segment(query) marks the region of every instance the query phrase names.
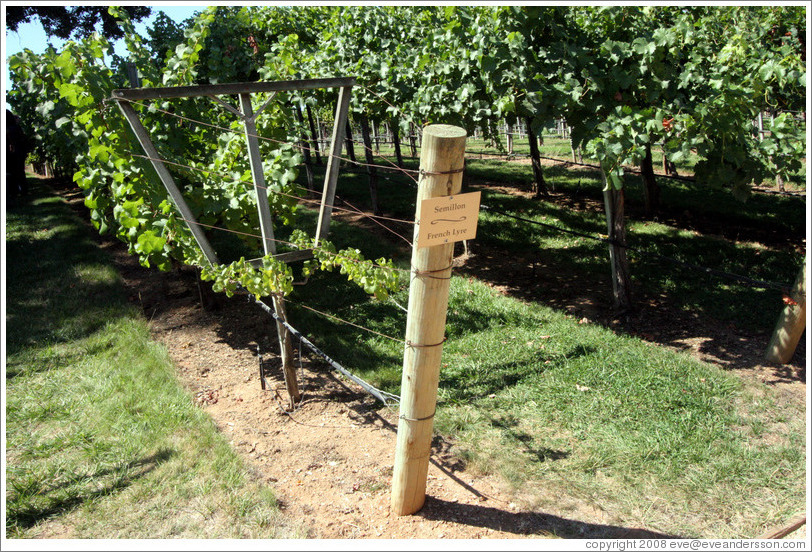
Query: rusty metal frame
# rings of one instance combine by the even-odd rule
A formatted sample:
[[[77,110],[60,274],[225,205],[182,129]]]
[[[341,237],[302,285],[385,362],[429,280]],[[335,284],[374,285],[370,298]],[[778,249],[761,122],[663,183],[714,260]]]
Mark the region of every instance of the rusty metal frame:
[[[352,77],[269,82],[237,83],[191,86],[128,89],[117,89],[112,92],[112,99],[117,103],[158,175],[208,261],[213,265],[219,264],[216,253],[198,224],[131,103],[135,101],[175,98],[208,97],[243,120],[257,203],[264,252],[282,261],[302,260],[312,257],[312,250],[295,251],[277,254],[269,205],[256,128],[257,117],[273,99],[274,94],[254,113],[250,99],[252,93],[339,88],[333,131],[315,237],[317,242],[328,235],[337,181],[340,156],[343,142],[342,138],[348,115],[350,95],[356,80]],[[217,96],[238,95],[240,109],[220,100]]]

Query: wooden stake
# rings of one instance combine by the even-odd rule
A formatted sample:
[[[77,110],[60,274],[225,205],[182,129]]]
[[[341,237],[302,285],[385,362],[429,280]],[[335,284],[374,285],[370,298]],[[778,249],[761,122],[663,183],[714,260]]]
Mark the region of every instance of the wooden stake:
[[[766,353],[765,357],[768,362],[783,364],[789,363],[793,356],[798,343],[805,329],[806,319],[805,293],[806,287],[806,268],[804,264],[799,273],[785,307],[780,315]]]
[[[781,539],[797,530],[801,527],[806,524],[806,514],[801,514],[791,519],[791,520],[782,526],[773,528],[770,530],[755,538],[758,539]]]
[[[419,510],[424,504],[440,366],[444,337],[454,243],[420,248],[417,242],[422,200],[430,198],[457,194],[461,190],[462,175],[459,171],[463,168],[466,133],[463,128],[447,125],[429,125],[423,131],[420,168],[423,172],[418,189],[415,221],[414,245],[411,263],[413,273],[410,288],[401,392],[400,412],[392,488],[392,511],[398,515],[409,515]]]

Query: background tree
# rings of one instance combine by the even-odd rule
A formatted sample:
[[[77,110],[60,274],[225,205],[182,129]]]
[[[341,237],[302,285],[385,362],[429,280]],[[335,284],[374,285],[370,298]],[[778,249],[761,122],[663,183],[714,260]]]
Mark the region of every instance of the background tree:
[[[17,31],[19,25],[38,19],[49,37],[56,37],[64,40],[85,37],[94,32],[100,25],[102,35],[111,40],[122,38],[124,33],[119,26],[115,17],[110,15],[107,6],[7,6],[6,11],[7,28],[12,31]],[[125,6],[119,9],[124,10],[132,21],[139,21],[149,16],[152,12],[151,8],[143,6]]]
[[[498,8],[477,18],[470,26],[477,38],[467,41],[468,56],[476,60],[479,73],[491,98],[493,121],[524,122],[527,128],[531,162],[534,176],[534,190],[537,195],[547,195],[548,191],[541,165],[539,145],[543,139],[542,132],[562,111],[567,99],[555,85],[562,57],[572,34],[567,16],[568,8],[556,7],[510,7]]]
[[[169,54],[169,52],[175,49],[184,39],[184,30],[191,26],[195,18],[190,18],[178,24],[162,11],[159,11],[152,24],[147,30],[148,39],[145,44],[151,52],[153,61],[157,67],[161,67]]]

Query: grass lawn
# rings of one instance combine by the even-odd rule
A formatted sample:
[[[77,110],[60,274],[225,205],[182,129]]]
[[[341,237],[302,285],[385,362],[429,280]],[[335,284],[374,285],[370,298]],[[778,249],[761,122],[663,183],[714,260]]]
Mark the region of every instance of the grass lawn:
[[[457,453],[482,472],[502,474],[526,506],[545,510],[573,497],[587,500],[633,524],[680,536],[714,538],[749,538],[805,509],[805,405],[802,398],[790,399],[763,384],[747,381],[717,367],[574,318],[540,304],[507,298],[480,281],[455,276],[452,280],[435,430],[455,442]],[[293,293],[289,312],[294,324],[331,356],[388,391],[399,393],[402,346],[296,307],[297,301],[391,336],[402,337],[405,329],[406,279],[392,302],[372,302],[338,275],[319,275]],[[781,305],[779,292],[712,280],[691,270],[666,268],[639,260],[631,265],[638,284],[672,297],[680,308],[757,329],[771,328]],[[689,232],[653,221],[630,221],[632,244],[685,261],[746,274],[756,278],[791,282],[802,258],[793,252]],[[545,230],[483,211],[476,244],[484,242],[511,255],[534,249],[586,273],[606,270],[606,245]],[[511,213],[595,235],[606,231],[602,213],[565,209],[554,204],[488,191],[482,201]],[[409,266],[405,256],[345,224],[333,223],[331,239],[341,246],[356,244],[368,257],[395,256],[403,269]],[[403,177],[379,187],[385,212],[408,218],[415,191]],[[468,161],[473,181],[487,173],[498,183],[523,175],[514,165],[500,169],[491,161]],[[743,208],[737,215],[756,225],[769,209],[785,213],[785,222],[795,220],[797,203],[781,204],[783,197],[756,209]],[[338,193],[365,207],[366,176],[342,181]],[[563,173],[556,178],[559,187],[596,186],[585,179]],[[683,188],[683,201],[702,206],[702,195]]]
[[[282,523],[273,492],[256,479],[203,411],[194,406],[191,395],[180,386],[164,347],[151,341],[146,320],[127,303],[120,280],[105,253],[89,239],[89,230],[62,201],[33,179],[32,193],[22,204],[7,211],[6,242],[6,439],[6,538],[265,538],[297,536]]]
[[[527,507],[543,510],[560,506],[563,497],[574,497],[595,503],[631,524],[681,536],[716,538],[752,537],[769,525],[784,521],[805,507],[805,411],[803,401],[787,401],[762,385],[747,383],[721,369],[630,337],[624,337],[545,307],[508,298],[475,279],[453,277],[435,430],[456,443],[455,452],[482,473],[498,473],[508,480]],[[394,302],[371,302],[336,275],[321,276],[293,295],[289,309],[292,322],[335,359],[391,393],[399,393],[402,346],[296,307],[297,301],[391,336],[403,336],[406,316]],[[402,290],[394,299],[405,305],[407,292]]]

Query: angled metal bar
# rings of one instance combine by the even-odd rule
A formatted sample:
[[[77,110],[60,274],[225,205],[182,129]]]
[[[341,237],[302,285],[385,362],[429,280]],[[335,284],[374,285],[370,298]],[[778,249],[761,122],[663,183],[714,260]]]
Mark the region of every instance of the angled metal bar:
[[[275,97],[277,93],[278,92],[272,92],[268,98],[257,110],[254,114],[254,122],[260,114],[271,102]]]
[[[251,96],[247,93],[239,94],[240,104],[244,117],[245,129],[252,175],[257,198],[257,204],[259,216],[260,228],[263,240],[263,249],[266,254],[276,254],[276,245],[274,239],[273,225],[268,200],[268,193],[259,149],[257,133],[251,101]]]
[[[313,252],[295,251],[277,255],[265,181],[259,149],[255,122],[257,117],[273,100],[276,92],[284,90],[303,90],[339,87],[339,96],[336,108],[336,117],[323,189],[323,196],[315,238],[316,243],[328,235],[340,162],[339,158],[343,144],[342,136],[347,119],[351,90],[356,81],[353,77],[290,81],[237,83],[195,86],[113,90],[112,94],[133,129],[170,195],[184,218],[198,243],[211,264],[218,264],[216,255],[192,214],[132,107],[128,102],[144,99],[195,97],[207,96],[244,121],[254,182],[258,200],[258,209],[264,252],[288,261],[311,257]],[[251,106],[250,93],[269,92],[273,93],[254,114]],[[237,95],[245,112],[219,99],[215,95]]]
[[[244,119],[244,114],[234,107],[228,103],[221,100],[217,97],[213,95],[210,95],[209,98],[220,106],[224,108],[230,112],[236,115],[241,119]]]
[[[141,123],[137,114],[128,101],[116,101],[118,105],[131,127],[154,168],[169,194],[176,207],[184,219],[202,251],[211,265],[219,264],[218,258],[187,204],[170,173],[160,158],[158,151],[154,146],[148,133]]]
[[[347,121],[352,85],[340,88],[336,109],[335,119],[325,177],[322,200],[316,232],[315,244],[317,245],[319,240],[325,239],[328,235],[334,200],[341,154],[344,131]]]
[[[112,92],[113,98],[135,100],[205,96],[214,95],[235,95],[246,93],[267,92],[289,90],[302,90],[353,86],[356,82],[354,77],[334,78],[265,82],[229,83],[205,85],[153,88],[127,89],[117,89]]]

